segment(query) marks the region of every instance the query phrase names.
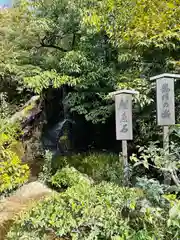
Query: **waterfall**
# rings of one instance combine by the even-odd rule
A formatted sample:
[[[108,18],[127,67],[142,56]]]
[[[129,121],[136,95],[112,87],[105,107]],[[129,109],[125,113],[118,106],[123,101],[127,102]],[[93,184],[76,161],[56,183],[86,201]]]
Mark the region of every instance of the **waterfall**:
[[[60,137],[63,136],[64,130],[65,129],[67,128],[69,123],[72,124],[73,124],[73,121],[69,119],[65,119],[61,121],[60,121],[52,127],[48,128],[45,132],[42,138],[42,142],[45,149],[45,150],[49,150],[53,155],[53,156],[59,154],[63,154],[65,151],[62,145],[60,140],[59,142]]]

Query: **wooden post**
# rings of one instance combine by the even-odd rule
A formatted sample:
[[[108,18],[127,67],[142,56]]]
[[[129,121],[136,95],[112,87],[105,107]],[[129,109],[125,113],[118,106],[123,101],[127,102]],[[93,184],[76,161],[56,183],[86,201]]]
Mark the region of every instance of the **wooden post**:
[[[122,140],[122,154],[123,158],[124,174],[124,185],[128,185],[129,181],[129,172],[128,161],[127,146],[127,142],[126,140]]]
[[[169,151],[169,127],[167,126],[163,126],[163,147],[168,153]]]
[[[121,157],[123,158],[124,178],[124,185],[128,185],[129,181],[129,172],[128,163],[127,144],[127,140],[131,140],[133,139],[132,122],[132,94],[137,94],[137,92],[130,90],[120,90],[109,94],[114,97],[115,101],[116,123],[116,139],[122,141],[122,155],[119,155],[121,161]]]
[[[174,89],[174,79],[180,78],[180,74],[173,74],[163,73],[165,74],[158,75],[150,78],[150,80],[156,80],[156,90],[157,110],[157,124],[161,126],[163,126],[163,147],[166,152],[168,158],[169,152],[169,125],[174,125],[175,123],[175,110]],[[166,171],[164,175],[164,183],[169,185],[171,180],[170,174]],[[165,168],[167,168],[169,163],[165,163]]]
[[[165,157],[168,157],[169,153],[169,126],[163,126],[163,147],[165,151],[167,156]],[[171,177],[170,173],[166,172],[164,174],[164,184],[166,185],[170,185],[171,181]],[[166,163],[165,165],[166,169],[168,167],[168,163]]]
[[[127,140],[131,140],[133,139],[132,124],[132,96],[133,95],[122,92],[124,93],[119,94],[115,96],[116,118],[116,136],[117,140],[122,140],[122,151],[123,165],[124,181],[124,185],[128,186],[129,178],[128,160],[127,149]]]

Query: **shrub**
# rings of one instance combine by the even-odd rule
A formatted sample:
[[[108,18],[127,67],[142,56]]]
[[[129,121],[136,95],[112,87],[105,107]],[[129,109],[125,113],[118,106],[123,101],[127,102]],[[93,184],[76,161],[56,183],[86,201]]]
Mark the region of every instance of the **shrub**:
[[[143,189],[146,196],[151,202],[155,204],[155,205],[160,204],[164,202],[163,194],[164,194],[167,187],[165,185],[161,185],[158,180],[152,179],[147,179],[147,177],[143,177],[145,178],[137,178],[137,181],[136,186]]]
[[[13,135],[2,132],[0,135],[0,195],[5,194],[13,190],[27,181],[29,177],[29,168],[26,164],[22,164],[19,155],[21,155],[17,153],[17,149],[15,150],[14,151],[16,145],[18,145],[18,141],[16,141]]]
[[[99,182],[103,180],[108,181],[114,182],[120,184],[122,183],[123,179],[123,173],[122,162],[119,161],[119,159],[118,155],[105,153],[92,153],[88,154],[79,154],[71,156],[61,156],[53,160],[53,169],[57,170],[67,165],[75,167],[75,168],[81,172],[86,174],[91,177],[97,182]]]
[[[44,237],[39,237],[37,232],[32,232],[26,231],[28,232],[24,231],[23,234],[19,239],[20,240],[50,240],[45,236],[46,237],[42,236]],[[10,238],[14,236],[14,233],[10,234],[12,233],[10,231],[9,236]]]
[[[0,161],[0,194],[9,192],[10,191],[16,188],[24,183],[28,180],[29,176],[29,167],[25,164],[21,164],[21,162],[19,158],[15,153],[8,150],[7,149],[4,153],[4,159]]]
[[[88,176],[81,173],[74,168],[72,167],[66,167],[61,170],[58,170],[56,174],[51,178],[51,184],[57,188],[61,189],[62,188],[72,187],[73,186],[77,184],[91,184],[92,182],[92,181]]]
[[[180,233],[180,200],[176,198],[178,197],[175,195],[172,194],[168,195],[164,195],[164,198],[168,201],[170,205],[168,221],[167,223],[170,230],[174,235],[174,239],[179,239]]]
[[[52,158],[52,153],[50,151],[46,151],[45,154],[44,159],[44,163],[42,167],[42,171],[40,173],[38,177],[40,181],[44,183],[48,183],[50,181],[52,174],[51,164]]]
[[[8,240],[14,240],[25,239],[25,237],[29,232],[36,234],[36,239],[47,239],[46,237],[50,234],[59,239],[71,239],[86,240],[101,239],[108,240],[112,239],[123,240],[135,240],[172,239],[174,235],[169,232],[170,229],[167,226],[167,216],[163,210],[159,208],[151,207],[148,202],[144,199],[142,191],[135,188],[126,188],[110,183],[103,182],[103,183],[97,185],[77,184],[67,190],[67,191],[51,197],[41,202],[31,210],[19,218],[12,227],[7,237]],[[29,237],[28,240],[33,240],[33,237]]]
[[[178,144],[174,144],[173,142],[170,142],[170,151],[168,151],[162,148],[158,147],[158,142],[150,142],[149,146],[148,147],[144,146],[140,147],[139,145],[138,148],[138,155],[134,154],[129,158],[134,162],[135,162],[134,167],[141,165],[146,169],[150,169],[151,168],[157,171],[158,171],[158,176],[162,175],[163,174],[165,178],[165,184],[170,185],[172,179],[174,183],[178,186],[180,186],[180,180],[178,176],[178,175],[180,168],[179,164],[180,150]]]
[[[36,207],[28,213],[19,221],[15,224],[8,235],[8,239],[18,240],[22,238],[24,232],[38,232],[38,236],[43,237],[45,232],[53,232],[56,237],[61,237],[65,239],[99,239],[100,237],[103,239],[107,239],[111,236],[118,234],[124,236],[128,235],[129,229],[126,219],[125,221],[121,216],[121,211],[124,206],[130,206],[131,202],[129,198],[136,199],[138,195],[135,190],[120,188],[112,184],[102,184],[94,186],[82,184],[80,185],[76,185],[57,196],[52,197],[43,201]]]

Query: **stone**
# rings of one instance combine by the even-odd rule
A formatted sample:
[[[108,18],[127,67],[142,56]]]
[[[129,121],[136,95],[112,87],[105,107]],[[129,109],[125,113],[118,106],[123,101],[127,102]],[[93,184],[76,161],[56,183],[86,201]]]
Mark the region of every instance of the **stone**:
[[[6,235],[12,224],[16,216],[22,212],[31,208],[35,201],[36,202],[37,202],[46,197],[49,196],[54,193],[53,191],[43,184],[37,181],[35,181],[27,184],[19,188],[12,196],[5,198],[0,201],[0,240],[4,240]]]

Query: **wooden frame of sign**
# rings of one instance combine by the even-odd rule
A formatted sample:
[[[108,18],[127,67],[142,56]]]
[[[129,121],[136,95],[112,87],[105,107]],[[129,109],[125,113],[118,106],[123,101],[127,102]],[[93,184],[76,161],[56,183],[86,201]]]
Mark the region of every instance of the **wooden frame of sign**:
[[[175,123],[175,106],[174,85],[174,79],[180,78],[180,74],[175,74],[163,73],[165,74],[158,75],[150,78],[150,80],[156,80],[156,93],[157,113],[157,124],[161,126],[163,126],[163,147],[168,153],[169,151],[169,125],[174,125]],[[165,174],[164,176],[164,180],[165,184],[169,184],[170,182],[170,178],[169,174]]]
[[[132,140],[133,138],[132,119],[132,95],[139,93],[133,90],[119,90],[109,94],[115,101],[115,105],[116,125],[116,139],[118,140],[122,140],[122,150],[124,169],[124,176],[125,184],[128,184],[129,176],[128,164],[127,147],[127,140]]]

